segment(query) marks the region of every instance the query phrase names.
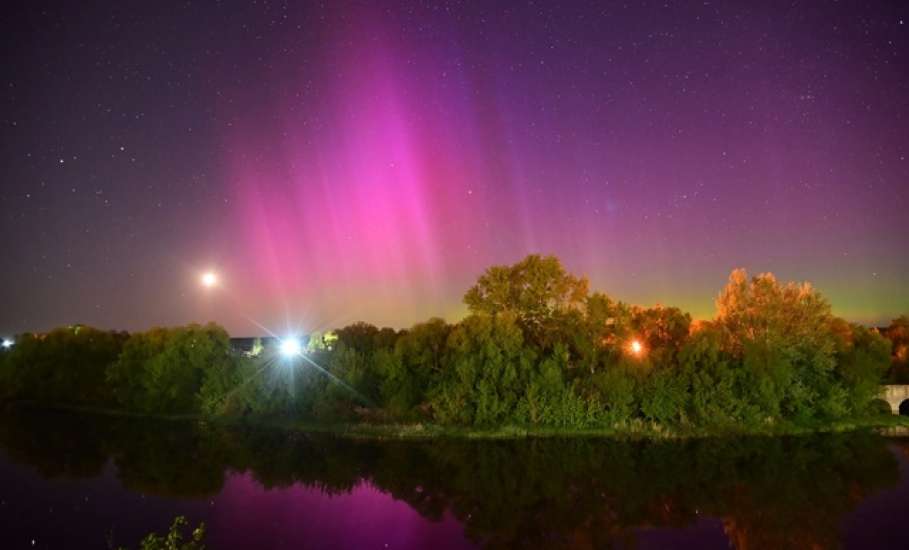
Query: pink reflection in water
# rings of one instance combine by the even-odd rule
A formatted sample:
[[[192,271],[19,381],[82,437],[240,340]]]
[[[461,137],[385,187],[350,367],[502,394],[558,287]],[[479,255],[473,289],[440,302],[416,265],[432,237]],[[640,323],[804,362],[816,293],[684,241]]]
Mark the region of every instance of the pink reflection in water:
[[[441,521],[435,522],[421,516],[407,504],[382,492],[363,480],[348,493],[329,495],[317,488],[295,485],[288,488],[266,489],[248,473],[231,476],[213,506],[207,540],[213,548],[420,548],[449,549],[472,548],[477,547],[466,539],[460,523],[447,512]]]

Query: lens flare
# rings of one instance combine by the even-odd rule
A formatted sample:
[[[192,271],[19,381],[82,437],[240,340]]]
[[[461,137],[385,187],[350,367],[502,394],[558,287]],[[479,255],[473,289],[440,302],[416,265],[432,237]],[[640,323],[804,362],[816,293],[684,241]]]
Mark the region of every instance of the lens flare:
[[[628,350],[633,356],[637,357],[641,357],[645,354],[645,349],[643,343],[638,339],[634,339],[629,342],[628,346]]]
[[[7,349],[11,348],[14,344],[13,340],[9,339],[3,339],[1,344],[0,345],[3,349]]]
[[[279,350],[281,355],[286,358],[290,358],[297,357],[302,355],[302,345],[299,339],[294,337],[289,337],[281,340],[279,346]]]

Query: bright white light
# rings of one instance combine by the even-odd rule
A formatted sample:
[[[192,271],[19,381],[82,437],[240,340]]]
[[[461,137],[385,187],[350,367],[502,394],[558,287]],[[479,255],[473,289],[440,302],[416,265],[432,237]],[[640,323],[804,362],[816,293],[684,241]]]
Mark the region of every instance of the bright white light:
[[[208,271],[202,274],[200,281],[204,287],[209,288],[216,286],[218,282],[218,276],[213,272]]]
[[[296,357],[302,355],[302,345],[299,339],[291,337],[280,340],[280,347],[279,347],[281,355],[288,358]]]
[[[14,344],[13,340],[9,339],[3,339],[2,342],[2,348],[7,349],[11,348]]]

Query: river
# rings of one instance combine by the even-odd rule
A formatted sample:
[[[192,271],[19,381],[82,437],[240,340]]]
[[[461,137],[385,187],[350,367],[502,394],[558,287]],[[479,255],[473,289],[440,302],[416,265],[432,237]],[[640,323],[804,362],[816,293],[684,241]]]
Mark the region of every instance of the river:
[[[156,422],[22,411],[4,413],[0,420],[0,532],[3,548],[78,548],[135,547],[146,532],[165,530],[177,514],[206,524],[208,548],[538,548],[866,548],[909,548],[909,442],[866,433],[779,438],[725,438],[682,441],[626,442],[604,439],[366,441],[247,428],[217,428],[198,423]]]

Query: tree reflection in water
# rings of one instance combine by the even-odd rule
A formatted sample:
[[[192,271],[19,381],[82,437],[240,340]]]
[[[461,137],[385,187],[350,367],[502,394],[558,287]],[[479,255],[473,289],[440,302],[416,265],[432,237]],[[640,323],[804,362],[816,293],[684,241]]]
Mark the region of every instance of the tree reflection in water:
[[[247,472],[266,489],[302,484],[330,495],[347,493],[364,481],[402,501],[430,520],[440,520],[447,509],[461,522],[469,538],[487,547],[607,547],[619,543],[632,545],[640,528],[690,525],[704,517],[721,518],[728,538],[737,548],[838,547],[840,519],[868,495],[899,482],[898,464],[883,438],[867,433],[778,438],[705,439],[681,441],[629,442],[598,439],[535,439],[496,441],[448,440],[418,441],[367,441],[239,427],[227,428],[187,423],[160,423],[130,419],[98,418],[24,412],[6,414],[0,424],[0,442],[11,460],[31,465],[45,478],[91,478],[100,474],[110,459],[115,464],[121,483],[131,491],[189,499],[210,497],[220,492],[228,475]]]

